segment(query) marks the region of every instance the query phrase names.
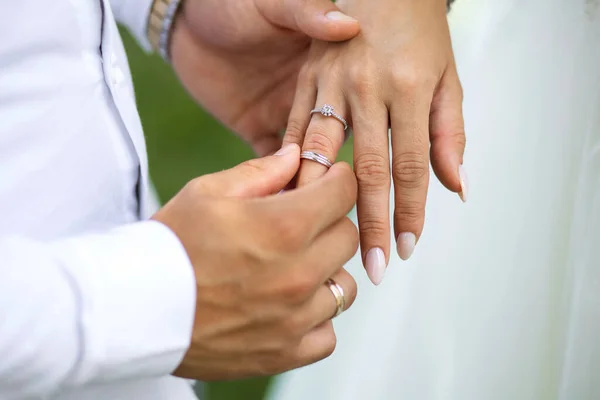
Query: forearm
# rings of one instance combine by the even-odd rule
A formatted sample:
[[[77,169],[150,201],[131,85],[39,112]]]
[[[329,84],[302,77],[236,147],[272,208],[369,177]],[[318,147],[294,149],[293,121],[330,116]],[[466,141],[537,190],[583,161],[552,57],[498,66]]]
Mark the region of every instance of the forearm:
[[[195,290],[193,273],[179,242],[167,228],[155,222],[144,222],[100,234],[82,236],[49,243],[42,243],[21,237],[0,238],[0,367],[0,398],[24,398],[51,394],[80,385],[169,374],[176,368],[188,347],[193,319]]]

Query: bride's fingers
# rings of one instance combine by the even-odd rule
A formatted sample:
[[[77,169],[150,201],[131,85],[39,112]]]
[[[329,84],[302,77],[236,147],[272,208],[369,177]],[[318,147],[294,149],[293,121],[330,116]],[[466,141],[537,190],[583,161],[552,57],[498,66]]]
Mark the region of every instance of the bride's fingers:
[[[464,150],[466,141],[464,130],[464,123],[462,111],[462,103],[463,97],[462,88],[455,67],[451,67],[446,72],[441,81],[432,103],[430,118],[431,161],[434,172],[442,184],[451,191],[458,193],[463,201],[467,200],[467,187],[466,176],[462,167]]]
[[[336,343],[336,339],[331,319],[334,317],[337,311],[337,305],[336,296],[326,282],[317,292],[311,301],[306,305],[304,310],[300,313],[299,321],[300,325],[304,326],[306,321],[310,322],[314,327],[303,337],[297,349],[297,356],[300,360],[304,360],[301,365],[318,361],[330,355],[334,350]],[[334,282],[342,288],[344,299],[344,311],[351,307],[357,295],[357,288],[355,280],[347,271],[342,268],[332,278]]]
[[[313,113],[308,126],[302,147],[302,152],[311,152],[325,157],[332,163],[334,163],[338,153],[344,142],[345,135],[344,124],[340,119],[345,119],[347,124],[348,114],[345,97],[334,85],[322,85],[318,90],[316,102],[306,111],[310,114],[311,110],[318,109],[323,111]],[[308,159],[302,159],[300,168],[297,177],[297,187],[311,182],[325,174],[328,169],[328,167],[318,162]]]

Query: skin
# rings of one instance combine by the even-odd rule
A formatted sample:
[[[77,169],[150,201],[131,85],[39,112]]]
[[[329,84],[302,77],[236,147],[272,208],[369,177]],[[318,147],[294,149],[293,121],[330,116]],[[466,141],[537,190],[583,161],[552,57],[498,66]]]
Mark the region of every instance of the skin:
[[[465,138],[462,111],[462,91],[453,56],[447,21],[445,0],[379,0],[376,7],[363,0],[347,0],[337,6],[361,22],[361,33],[354,39],[340,44],[314,40],[308,60],[301,71],[295,99],[284,141],[301,145],[303,149],[320,153],[334,161],[344,139],[343,124],[319,114],[310,116],[310,109],[326,104],[334,105],[337,113],[343,116],[352,124],[354,133],[354,169],[359,183],[358,210],[362,256],[370,277],[375,284],[380,283],[390,255],[389,194],[392,180],[395,194],[394,232],[400,257],[406,259],[410,257],[423,230],[430,164],[443,185],[466,200],[466,180],[458,171],[463,161]],[[303,160],[297,182],[300,187],[311,182],[326,172],[326,168],[311,161]],[[391,164],[389,152],[390,140],[392,149]]]
[[[194,267],[197,287],[196,317],[189,350],[174,375],[201,380],[221,380],[273,374],[312,363],[332,353],[336,342],[331,320],[336,310],[335,298],[325,283],[330,277],[343,287],[348,308],[356,295],[356,283],[342,267],[357,251],[358,235],[355,225],[345,216],[356,201],[356,179],[348,165],[335,165],[324,178],[307,189],[274,196],[292,180],[299,167],[299,147],[293,144],[286,154],[250,161],[228,171],[199,178],[191,182],[153,218],[171,228],[183,244]],[[329,0],[235,0],[187,0],[176,18],[170,44],[171,62],[183,85],[198,102],[250,144],[259,155],[271,154],[281,148],[282,136],[293,99],[299,70],[306,60],[312,39],[343,41],[355,36],[360,28],[356,20],[341,15]],[[330,195],[314,202],[315,193],[324,191]]]
[[[285,128],[294,96],[299,70],[306,61],[312,38],[334,41],[342,41],[354,37],[360,30],[358,22],[352,19],[329,20],[326,16],[328,12],[337,11],[336,6],[328,0],[241,0],[235,1],[209,0],[187,0],[177,18],[172,36],[171,51],[173,67],[187,90],[200,104],[251,145],[259,156],[271,154],[282,146],[281,133]]]
[[[377,7],[363,0],[348,0],[334,4],[326,0],[241,0],[236,2],[212,0],[187,0],[176,22],[171,47],[174,68],[184,85],[196,100],[250,144],[259,155],[271,154],[281,145],[280,131],[285,129],[285,143],[298,143],[305,150],[318,151],[334,161],[343,139],[340,123],[330,118],[308,115],[311,109],[327,101],[352,124],[355,141],[355,171],[359,180],[358,213],[363,261],[373,282],[379,284],[389,260],[391,232],[389,224],[388,198],[392,180],[395,188],[394,236],[399,254],[404,260],[410,257],[423,229],[430,163],[440,182],[466,201],[466,173],[459,174],[465,143],[462,113],[462,90],[454,62],[446,17],[447,2],[443,0],[380,0]],[[313,162],[303,161],[297,182],[301,186],[323,174],[326,169]],[[338,9],[360,21],[349,19],[330,21],[325,16],[328,11]],[[389,159],[387,127],[391,127],[392,163]]]
[[[295,176],[299,163],[299,147],[291,144],[284,154],[249,161],[229,170],[201,177],[192,181],[153,217],[175,233],[184,247],[194,269],[197,290],[195,318],[190,346],[184,358],[174,374],[181,377],[208,381],[271,375],[315,362],[331,354],[335,347],[336,341],[331,319],[336,310],[336,300],[325,283],[331,277],[344,289],[347,308],[351,306],[356,296],[356,282],[342,267],[356,252],[358,247],[358,233],[356,227],[346,216],[356,200],[356,180],[349,166],[342,163],[334,165],[323,178],[301,189],[274,196]],[[321,201],[315,198],[317,193],[327,194]]]
[[[281,144],[280,132],[287,124],[286,141],[304,145],[311,130],[306,116],[315,103],[309,105],[303,92],[306,83],[312,81],[314,93],[343,93],[335,107],[346,107],[354,128],[359,152],[361,140],[370,145],[369,152],[357,153],[356,176],[343,164],[315,173],[303,162],[298,189],[274,197],[299,171],[299,150],[297,146],[286,156],[275,156],[244,164],[232,170],[196,179],[153,217],[172,229],[184,245],[196,272],[198,298],[191,346],[175,375],[204,380],[269,375],[316,361],[332,353],[336,340],[330,320],[335,310],[335,299],[324,284],[330,276],[343,286],[350,305],[356,293],[355,282],[341,267],[355,253],[358,239],[355,227],[345,216],[356,199],[356,177],[359,181],[359,211],[363,249],[380,245],[388,253],[387,201],[383,204],[383,195],[388,184],[386,125],[391,121],[395,156],[393,177],[401,184],[396,190],[396,232],[413,232],[418,237],[422,228],[422,213],[426,192],[428,154],[426,142],[431,141],[432,162],[437,175],[450,190],[461,190],[455,167],[461,162],[464,143],[459,106],[462,94],[453,61],[442,0],[386,0],[380,8],[348,2],[341,5],[348,14],[355,15],[362,23],[350,18],[327,19],[326,14],[338,8],[327,0],[241,0],[237,1],[187,0],[176,21],[171,44],[172,63],[177,74],[192,96],[263,155],[273,153]],[[324,120],[321,138],[329,138],[332,159],[339,148],[334,137],[340,132],[337,120]],[[383,31],[390,16],[395,16],[396,33],[389,38]],[[322,82],[330,82],[325,90],[320,90]],[[373,178],[378,185],[368,186]]]

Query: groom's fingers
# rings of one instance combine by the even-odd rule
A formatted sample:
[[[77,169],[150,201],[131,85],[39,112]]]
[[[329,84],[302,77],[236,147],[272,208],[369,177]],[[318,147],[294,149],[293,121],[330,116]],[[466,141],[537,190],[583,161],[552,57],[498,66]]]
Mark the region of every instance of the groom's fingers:
[[[277,196],[273,196],[257,200],[255,206],[255,212],[267,220],[271,218],[280,221],[280,225],[285,225],[285,221],[295,221],[293,228],[294,233],[298,233],[305,244],[309,244],[318,236],[345,217],[355,204],[357,187],[355,175],[349,165],[344,163],[337,163],[321,178],[301,188],[285,192]]]
[[[294,144],[290,144],[280,149],[275,155],[249,160],[231,169],[208,175],[195,179],[191,183],[199,188],[199,192],[211,196],[242,197],[260,197],[279,192],[292,180],[299,167],[299,158],[300,148]]]
[[[302,323],[312,330],[326,321],[332,318],[337,312],[337,303],[336,298],[330,288],[328,283],[324,283],[318,290],[314,297],[307,303],[305,308],[300,312],[299,317]],[[342,289],[344,298],[343,311],[347,310],[351,307],[355,300],[357,295],[357,285],[352,275],[342,268],[331,279]]]
[[[360,28],[357,20],[342,13],[335,4],[328,0],[256,0],[257,9],[271,22],[276,25],[296,31],[302,32],[312,38],[327,41],[342,41],[350,39],[358,34]]]
[[[328,357],[334,352],[337,342],[335,332],[331,321],[327,321],[313,330],[303,337],[295,352],[295,368],[312,364]]]

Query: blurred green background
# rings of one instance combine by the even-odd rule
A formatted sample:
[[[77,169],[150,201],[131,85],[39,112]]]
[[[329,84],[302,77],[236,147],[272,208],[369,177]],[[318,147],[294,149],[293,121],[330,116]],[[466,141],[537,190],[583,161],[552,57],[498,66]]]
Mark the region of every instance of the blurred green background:
[[[229,168],[254,156],[249,147],[196,105],[181,87],[168,65],[157,56],[144,53],[123,29],[122,34],[128,54],[135,86],[138,107],[146,135],[151,176],[163,203],[177,193],[188,180],[201,175]],[[237,382],[211,383],[204,388],[207,400],[262,400],[269,379],[256,379]],[[349,141],[340,154],[340,159],[351,160],[351,142]]]

